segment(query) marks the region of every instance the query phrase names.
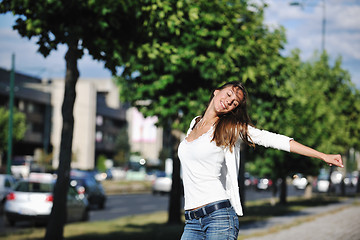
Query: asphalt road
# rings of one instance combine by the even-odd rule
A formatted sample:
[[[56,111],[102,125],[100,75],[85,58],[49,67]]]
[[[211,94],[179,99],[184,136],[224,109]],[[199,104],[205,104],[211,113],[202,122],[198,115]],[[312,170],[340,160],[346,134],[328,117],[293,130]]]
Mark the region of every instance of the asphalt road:
[[[159,211],[168,211],[169,197],[170,196],[166,195],[138,194],[129,194],[127,195],[109,195],[106,204],[105,209],[99,209],[93,208],[90,212],[90,221],[109,220],[125,216],[134,215]],[[246,190],[246,201],[268,198],[272,197],[272,191],[264,191]],[[5,230],[18,229],[24,228],[32,226],[32,223],[23,222],[19,222],[13,228],[5,224],[3,213],[0,216],[0,232]],[[296,190],[291,184],[288,188],[288,196],[299,196],[303,195],[304,191],[302,190]]]
[[[99,210],[94,208],[90,213],[90,221],[109,220],[125,216],[134,215],[145,213],[149,213],[157,211],[168,211],[169,197],[168,195],[135,194],[131,194],[129,195],[112,195],[108,196],[108,197],[105,209]],[[272,197],[272,191],[264,191],[246,190],[246,201],[268,198]],[[297,190],[292,186],[288,186],[288,196],[302,196],[304,192],[303,190]]]
[[[128,195],[112,195],[108,196],[105,208],[100,210],[96,209],[92,209],[90,213],[90,221],[109,220],[125,216],[149,213],[157,211],[168,210],[168,205],[169,199],[168,195],[162,195],[140,194],[130,194]]]

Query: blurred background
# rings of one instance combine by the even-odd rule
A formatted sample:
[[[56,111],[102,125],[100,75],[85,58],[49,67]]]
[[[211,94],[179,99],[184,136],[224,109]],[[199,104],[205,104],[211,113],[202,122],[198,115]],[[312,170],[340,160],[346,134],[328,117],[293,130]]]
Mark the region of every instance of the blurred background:
[[[110,220],[117,217],[169,209],[169,195],[174,187],[182,195],[181,180],[175,186],[172,182],[180,176],[176,154],[176,144],[182,139],[191,118],[202,112],[211,89],[228,80],[242,80],[248,88],[251,98],[250,114],[255,124],[261,128],[288,135],[305,144],[330,153],[342,153],[344,160],[344,170],[279,152],[245,148],[243,172],[239,180],[245,192],[243,200],[274,199],[279,198],[282,203],[286,204],[286,196],[304,196],[309,197],[313,194],[354,195],[360,192],[358,181],[360,166],[359,114],[360,110],[360,24],[360,2],[355,0],[336,1],[332,0],[274,1],[245,1],[244,17],[237,20],[259,25],[245,24],[237,29],[229,36],[217,29],[220,37],[215,41],[209,41],[213,38],[193,27],[209,20],[190,8],[189,18],[201,22],[189,25],[178,23],[179,29],[169,29],[170,40],[182,35],[177,30],[187,32],[190,37],[196,32],[209,42],[209,46],[199,41],[195,47],[187,52],[190,40],[179,47],[178,52],[170,48],[160,49],[169,55],[183,51],[184,55],[167,58],[161,55],[142,60],[147,50],[142,44],[136,55],[129,46],[129,55],[134,54],[139,59],[119,60],[118,65],[106,65],[100,54],[97,62],[85,47],[78,63],[79,77],[76,87],[76,100],[74,104],[74,127],[71,157],[70,188],[74,190],[69,196],[83,210],[73,217],[78,221]],[[17,208],[8,204],[22,194],[25,185],[30,187],[24,192],[41,187],[36,182],[47,182],[44,199],[49,199],[58,170],[61,150],[61,133],[63,126],[61,111],[64,98],[67,44],[59,43],[46,58],[38,50],[37,36],[28,40],[12,28],[17,18],[10,13],[2,13],[0,17],[0,117],[1,124],[0,169],[4,180],[0,190],[2,212],[10,212]],[[232,35],[236,39],[247,39],[235,45],[244,45],[246,49],[229,48],[219,57],[217,50],[205,57],[202,52],[233,44]],[[10,114],[13,118],[13,143],[10,156],[7,142],[9,126],[7,122]],[[18,218],[8,213],[6,222],[17,227]],[[13,92],[13,113],[9,113],[11,92]],[[157,12],[163,6],[155,4],[152,9]],[[127,211],[116,203],[124,201]],[[150,26],[150,38],[156,35]],[[50,215],[51,204],[48,211],[41,214]],[[181,74],[184,69],[191,69],[185,74]],[[125,197],[130,193],[142,194]],[[154,67],[151,60],[159,64]],[[9,84],[13,78],[14,85]],[[180,9],[184,6],[178,3]],[[26,213],[31,216],[36,213]]]

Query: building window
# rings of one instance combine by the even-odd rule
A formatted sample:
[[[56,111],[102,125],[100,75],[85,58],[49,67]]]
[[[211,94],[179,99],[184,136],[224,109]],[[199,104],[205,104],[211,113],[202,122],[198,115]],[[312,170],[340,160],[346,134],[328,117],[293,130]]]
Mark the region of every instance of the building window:
[[[23,112],[25,111],[25,104],[23,100],[20,100],[18,104],[18,109]]]
[[[33,113],[34,111],[34,104],[33,104],[29,102],[27,105],[27,112],[29,113]]]
[[[96,137],[96,142],[102,142],[103,137],[103,133],[101,131],[97,131],[96,134],[95,139]]]
[[[97,116],[96,119],[96,125],[98,126],[102,126],[103,124],[103,116]]]

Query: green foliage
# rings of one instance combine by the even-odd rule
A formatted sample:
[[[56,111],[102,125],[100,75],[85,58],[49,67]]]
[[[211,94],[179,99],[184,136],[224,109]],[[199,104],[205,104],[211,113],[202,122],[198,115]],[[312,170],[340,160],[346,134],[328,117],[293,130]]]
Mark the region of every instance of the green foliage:
[[[132,54],[131,47],[137,43],[128,44],[130,39],[141,38],[141,29],[135,26],[140,21],[139,14],[141,4],[136,1],[87,0],[81,1],[63,0],[65,1],[43,0],[32,1],[28,0],[4,0],[0,2],[0,13],[5,13],[11,11],[14,15],[18,17],[13,28],[18,31],[22,37],[26,37],[30,39],[34,37],[37,39],[38,51],[45,57],[49,55],[52,50],[56,50],[59,44],[66,44],[80,42],[77,45],[77,58],[81,58],[85,50],[95,59],[105,61],[105,67],[109,69],[113,72],[116,72],[117,64],[122,64],[122,59]]]
[[[115,165],[119,166],[123,166],[127,163],[129,159],[130,149],[128,133],[128,130],[127,126],[125,126],[121,128],[118,134],[116,141],[116,149],[118,150],[117,154],[114,157],[114,161]]]
[[[273,96],[264,103],[262,99],[256,98],[251,108],[256,112],[252,116],[261,127],[293,137],[297,141],[326,153],[344,153],[352,146],[359,144],[359,113],[357,109],[359,105],[359,93],[351,82],[351,79],[347,71],[341,68],[341,58],[337,59],[332,67],[329,62],[329,58],[325,53],[320,56],[315,55],[313,61],[303,62],[299,59],[299,51],[294,51],[291,56],[285,58],[284,64],[280,68],[278,79],[284,79],[274,92],[268,92]],[[320,168],[324,166],[323,162],[314,160],[294,154],[285,154],[281,152],[270,150],[260,150],[261,156],[255,156],[256,160],[249,166],[257,174],[268,174],[274,178],[284,176],[299,171],[309,175],[317,175]]]
[[[2,151],[6,151],[8,146],[8,134],[9,112],[6,108],[2,107],[0,107],[0,152]],[[17,141],[21,140],[24,136],[26,131],[26,121],[25,114],[24,114],[20,112],[15,109],[13,115],[13,141]]]
[[[251,6],[245,1],[236,0],[230,1],[191,1],[181,0],[176,2],[170,1],[154,1],[146,1],[153,4],[143,6],[141,14],[147,16],[142,27],[148,34],[148,40],[135,49],[137,53],[127,61],[122,75],[118,77],[122,99],[128,101],[146,115],[154,115],[159,116],[159,125],[166,126],[169,120],[173,123],[172,127],[185,131],[188,127],[190,120],[204,111],[213,89],[226,82],[236,80],[240,80],[252,86],[259,85],[270,77],[262,78],[267,75],[268,64],[279,57],[279,50],[285,42],[283,29],[278,29],[271,31],[262,25],[263,15],[263,7],[255,5]],[[147,105],[138,100],[150,100]]]
[[[97,158],[96,164],[96,168],[99,170],[97,171],[104,172],[106,171],[106,166],[105,162],[107,159],[108,158],[104,155],[99,155]]]

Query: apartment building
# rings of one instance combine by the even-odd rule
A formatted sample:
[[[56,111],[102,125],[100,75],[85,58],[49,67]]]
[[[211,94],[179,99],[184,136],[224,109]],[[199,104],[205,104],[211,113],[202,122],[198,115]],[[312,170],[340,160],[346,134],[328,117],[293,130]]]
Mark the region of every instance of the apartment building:
[[[52,146],[50,141],[51,127],[51,116],[52,112],[51,99],[51,94],[48,88],[48,84],[41,81],[41,79],[29,76],[19,73],[15,73],[14,90],[14,107],[25,114],[26,118],[26,125],[27,129],[24,137],[21,141],[13,143],[13,156],[19,156],[34,155],[35,149],[41,149],[47,152],[51,152]],[[0,68],[0,106],[5,107],[9,107],[9,95],[10,89],[9,85],[10,79],[10,71]]]
[[[120,103],[119,96],[119,90],[112,79],[84,79],[80,78],[76,86],[77,93],[74,108],[74,130],[72,150],[73,155],[71,164],[73,168],[86,169],[93,169],[96,165],[96,160],[99,155],[105,155],[110,159],[117,153],[116,144],[116,139],[121,128],[128,127],[130,147],[132,152],[140,152],[143,158],[156,161],[162,146],[162,130],[155,127],[156,118],[144,118],[136,109],[127,107]],[[15,73],[15,105],[18,109],[26,114],[27,130],[25,138],[14,146],[13,156],[35,155],[36,151],[40,149],[52,154],[52,167],[57,168],[59,161],[62,121],[61,109],[64,92],[64,79],[44,80],[22,74]],[[9,97],[9,85],[10,71],[0,68],[0,95],[1,105],[7,106]]]

